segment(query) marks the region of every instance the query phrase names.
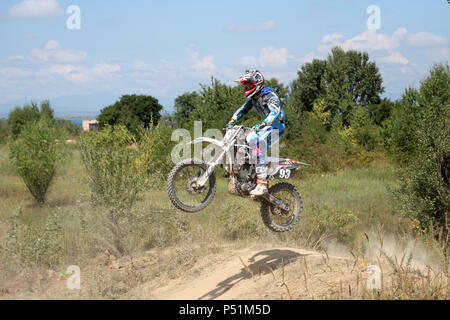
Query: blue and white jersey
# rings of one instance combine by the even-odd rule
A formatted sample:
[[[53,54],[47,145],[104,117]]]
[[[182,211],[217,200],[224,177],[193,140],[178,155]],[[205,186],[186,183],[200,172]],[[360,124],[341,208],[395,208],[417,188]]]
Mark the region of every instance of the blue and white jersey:
[[[262,88],[261,95],[256,95],[246,101],[235,113],[232,118],[236,121],[246,114],[254,106],[263,121],[269,126],[273,124],[279,124],[283,120],[284,116],[284,112],[281,106],[280,100],[276,93],[269,87]]]

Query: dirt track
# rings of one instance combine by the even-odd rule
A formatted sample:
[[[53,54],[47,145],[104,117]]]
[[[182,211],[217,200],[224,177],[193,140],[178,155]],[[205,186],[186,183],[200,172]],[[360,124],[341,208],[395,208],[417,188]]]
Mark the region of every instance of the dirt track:
[[[272,247],[263,249],[245,249],[229,251],[225,254],[211,255],[204,258],[193,268],[196,272],[188,273],[184,276],[170,281],[161,286],[157,287],[150,283],[143,284],[129,292],[124,298],[139,299],[167,299],[171,300],[188,299],[293,299],[316,297],[323,295],[341,280],[346,280],[351,269],[351,264],[343,258],[333,257],[328,258],[320,253],[293,248]],[[348,272],[341,272],[343,267]],[[311,289],[307,288],[310,281]]]
[[[175,258],[185,259],[186,247],[182,251],[170,252],[170,250],[150,252],[132,259],[126,257],[119,259],[107,255],[97,258],[94,263],[82,269],[82,290],[67,290],[66,285],[66,278],[60,273],[40,271],[35,274],[34,279],[25,281],[22,275],[9,284],[6,294],[0,295],[4,299],[90,299],[94,298],[172,300],[202,299],[321,299],[330,297],[337,298],[343,291],[348,292],[362,286],[368,277],[358,261],[295,248],[279,247],[252,247],[239,250],[225,245],[220,250],[199,256],[192,264],[169,271]]]

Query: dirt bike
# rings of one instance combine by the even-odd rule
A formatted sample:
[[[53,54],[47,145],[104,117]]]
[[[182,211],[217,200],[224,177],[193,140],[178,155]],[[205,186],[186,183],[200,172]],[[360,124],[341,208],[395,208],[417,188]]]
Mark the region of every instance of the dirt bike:
[[[197,159],[187,159],[179,162],[171,171],[168,177],[167,188],[169,198],[175,207],[186,212],[197,212],[207,207],[213,199],[216,191],[216,179],[214,171],[219,164],[226,170],[229,179],[227,191],[231,194],[252,199],[261,203],[261,214],[264,224],[270,229],[276,232],[284,232],[290,230],[299,220],[303,207],[302,197],[299,191],[291,184],[284,182],[278,183],[270,187],[267,193],[261,196],[251,196],[249,192],[255,188],[257,179],[255,165],[251,159],[251,147],[247,144],[245,139],[250,132],[257,129],[243,126],[234,126],[225,129],[226,133],[222,141],[206,137],[197,138],[189,144],[210,143],[203,151],[214,149],[216,154],[205,162]],[[268,180],[281,179],[290,179],[299,169],[299,165],[312,166],[309,164],[286,158],[266,157],[267,162],[270,163],[268,170]]]

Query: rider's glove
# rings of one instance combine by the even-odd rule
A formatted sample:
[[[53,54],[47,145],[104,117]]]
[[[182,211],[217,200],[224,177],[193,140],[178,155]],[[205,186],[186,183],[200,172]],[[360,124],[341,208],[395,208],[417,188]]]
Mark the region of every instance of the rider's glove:
[[[236,120],[235,119],[231,119],[226,125],[226,127],[230,127],[235,125],[234,124],[236,123]]]
[[[263,123],[258,124],[257,123],[254,127],[256,131],[257,132],[261,130],[265,125],[266,127],[266,123],[265,122],[261,122]]]

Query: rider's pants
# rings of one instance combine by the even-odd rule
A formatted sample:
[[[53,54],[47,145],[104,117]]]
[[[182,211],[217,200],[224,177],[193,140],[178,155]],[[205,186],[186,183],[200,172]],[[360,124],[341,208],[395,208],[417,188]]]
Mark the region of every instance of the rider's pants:
[[[266,160],[266,153],[268,149],[275,142],[284,134],[285,127],[284,123],[276,123],[265,127],[257,133],[253,132],[246,137],[247,142],[252,149],[252,156],[254,161],[256,161],[256,168],[259,178],[265,179],[267,175]]]

